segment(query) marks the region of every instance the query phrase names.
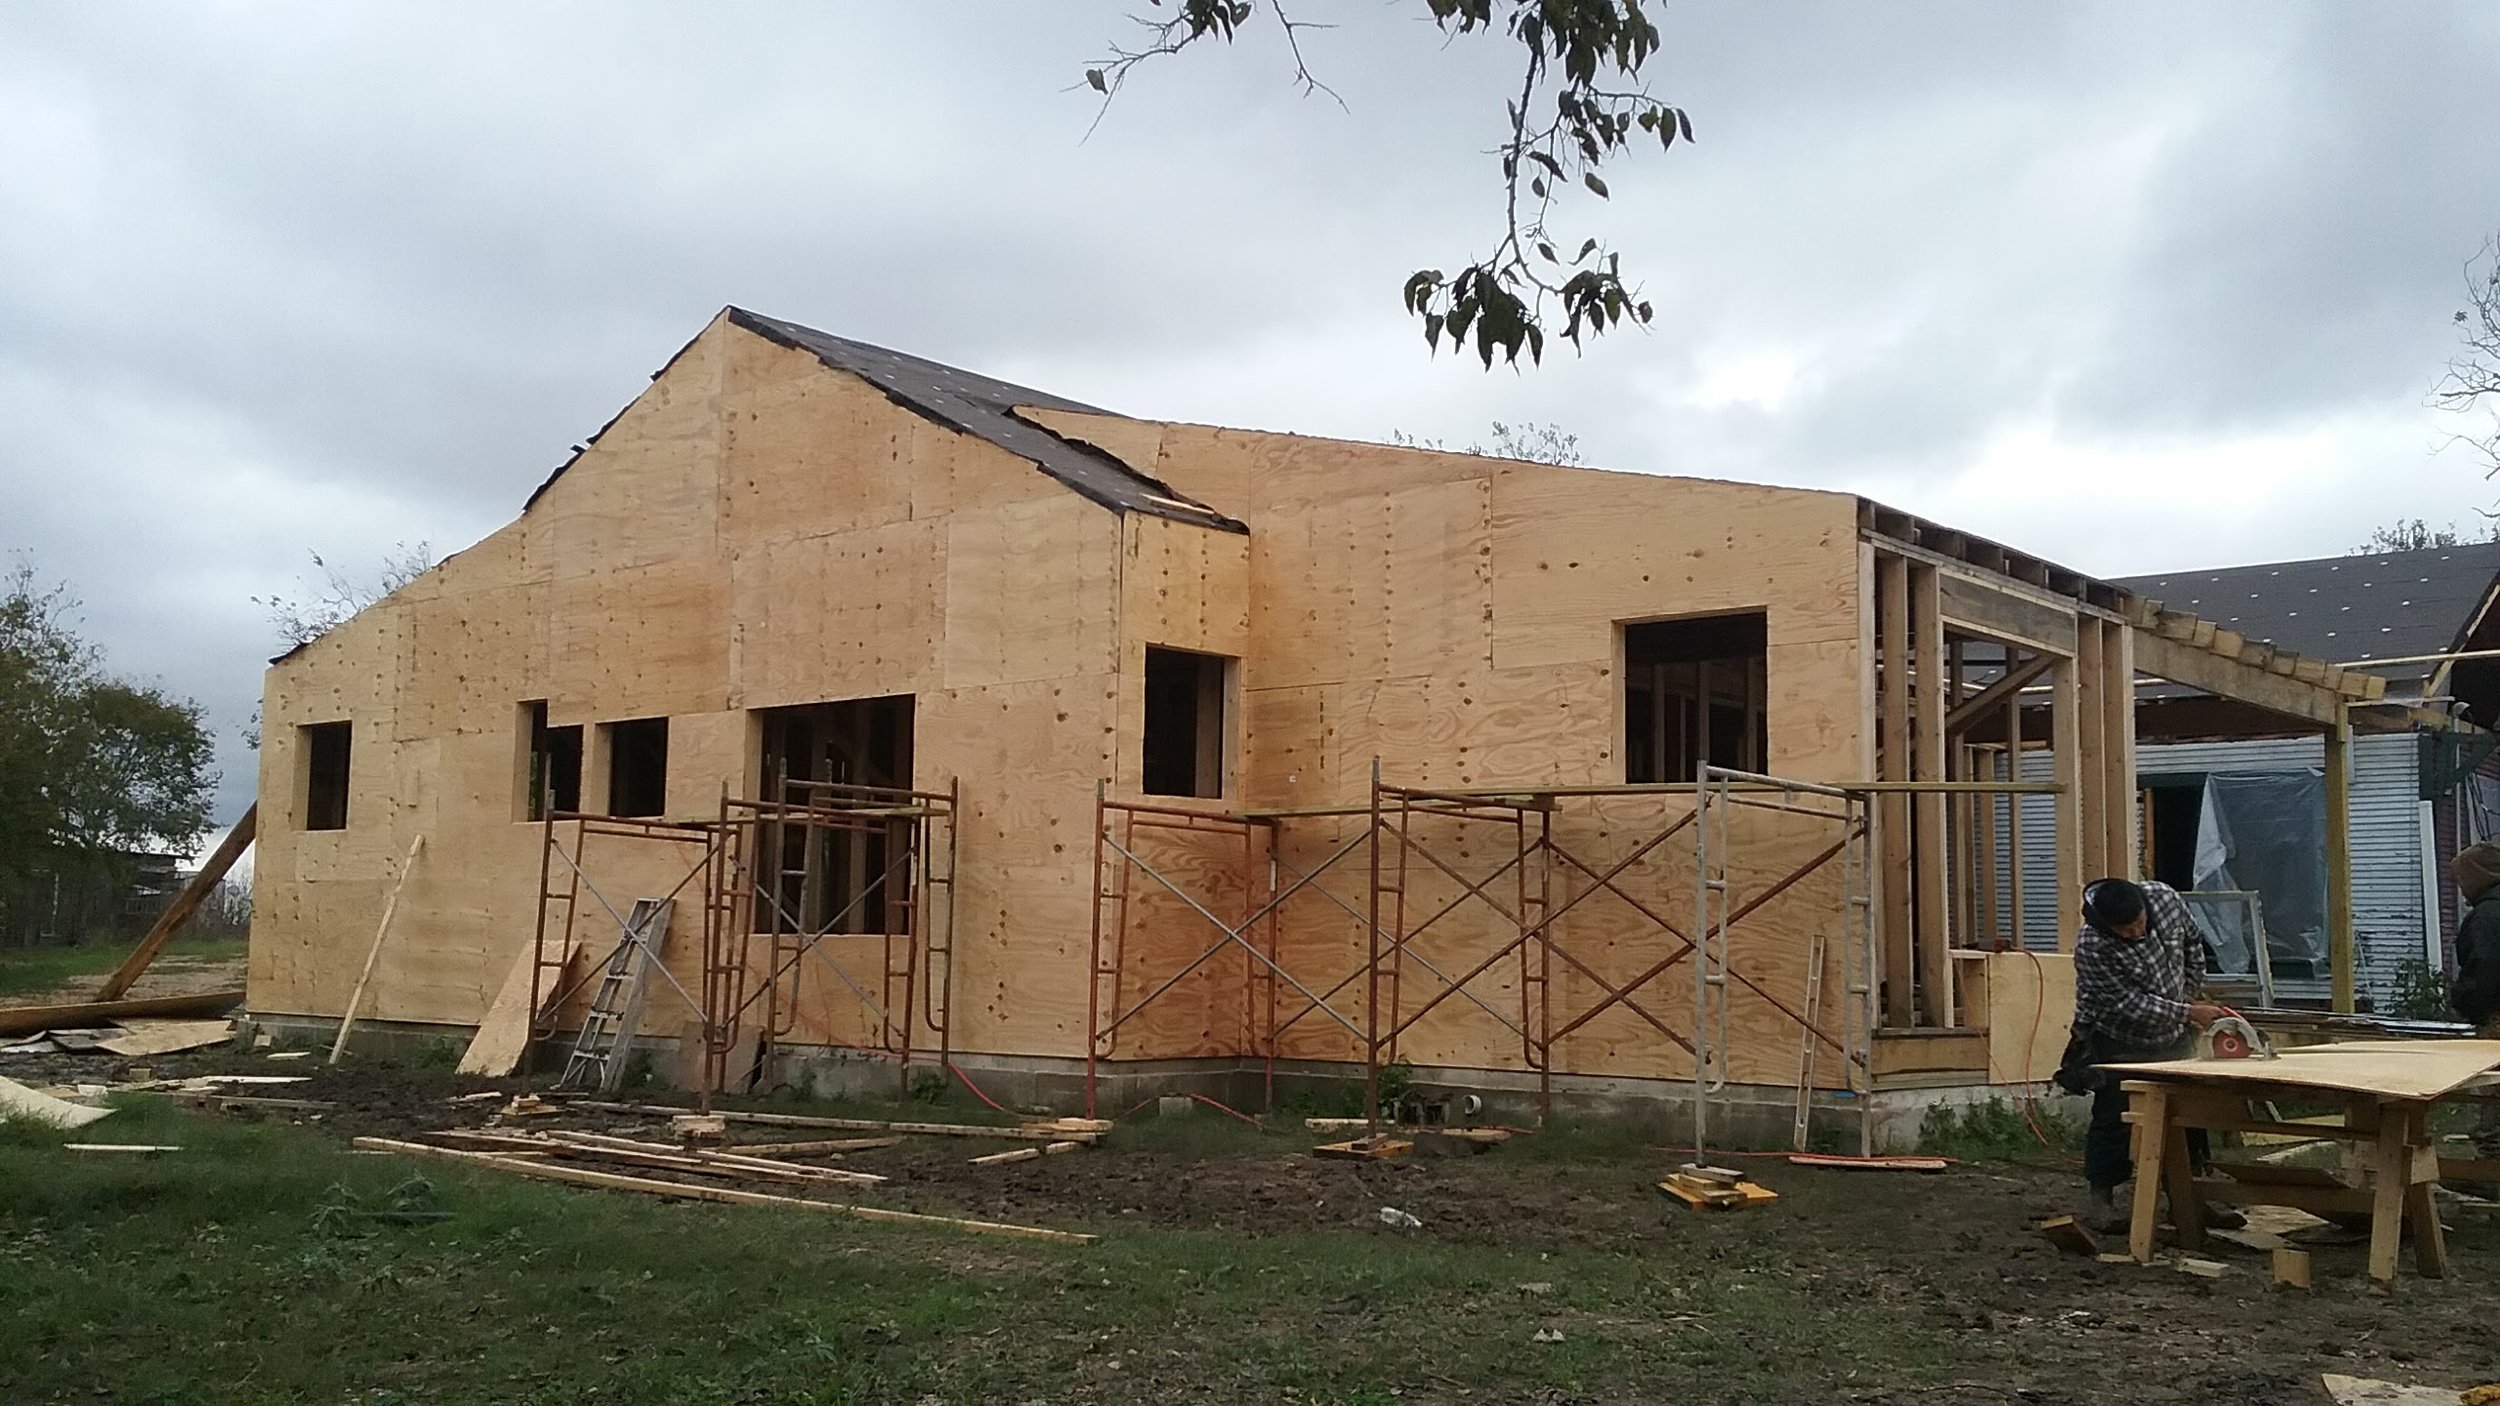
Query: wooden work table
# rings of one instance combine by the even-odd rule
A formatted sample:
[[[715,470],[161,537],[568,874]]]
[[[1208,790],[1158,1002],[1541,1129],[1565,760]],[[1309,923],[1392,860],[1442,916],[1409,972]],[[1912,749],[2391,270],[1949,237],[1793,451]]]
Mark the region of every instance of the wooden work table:
[[[2290,1206],[2330,1218],[2370,1217],[2369,1272],[2374,1283],[2392,1288],[2404,1238],[2412,1238],[2418,1272],[2435,1277],[2446,1271],[2446,1246],[2431,1191],[2441,1179],[2500,1180],[2500,1164],[2441,1158],[2429,1126],[2429,1111],[2440,1103],[2500,1099],[2500,1041],[2362,1042],[2291,1051],[2274,1060],[2183,1060],[2107,1067],[2125,1078],[2136,1170],[2128,1252],[2141,1262],[2153,1254],[2159,1194],[2167,1189],[2180,1246],[2191,1250],[2203,1245],[2205,1204]],[[2190,1166],[2187,1132],[2194,1128],[2336,1141],[2346,1152],[2341,1170],[2221,1161],[2204,1177]],[[2335,1122],[2289,1122],[2251,1113],[2259,1102],[2323,1105],[2341,1114]]]

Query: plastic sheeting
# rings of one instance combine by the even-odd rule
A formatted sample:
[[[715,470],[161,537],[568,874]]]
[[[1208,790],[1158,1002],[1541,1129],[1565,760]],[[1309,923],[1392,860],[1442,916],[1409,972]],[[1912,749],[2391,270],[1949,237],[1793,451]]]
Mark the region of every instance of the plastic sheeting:
[[[2205,783],[2193,888],[2202,891],[2244,891],[2259,894],[2272,966],[2279,977],[2325,976],[2328,962],[2324,778],[2318,770],[2210,774]]]

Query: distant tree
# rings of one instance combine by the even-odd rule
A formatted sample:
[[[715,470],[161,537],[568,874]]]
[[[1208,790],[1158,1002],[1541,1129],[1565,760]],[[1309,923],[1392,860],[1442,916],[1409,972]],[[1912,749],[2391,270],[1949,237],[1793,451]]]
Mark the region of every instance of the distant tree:
[[[1389,431],[1389,442],[1400,446],[1575,467],[1585,464],[1577,437],[1556,424],[1509,424],[1493,421],[1491,443],[1475,442],[1453,452],[1442,439],[1426,440],[1396,429]]]
[[[2489,422],[2478,430],[2470,430],[2458,436],[2484,460],[2486,477],[2500,473],[2500,236],[2495,236],[2465,268],[2467,307],[2453,314],[2462,346],[2433,392],[2434,405],[2469,418],[2488,413]]]
[[[31,563],[21,562],[0,584],[0,904],[17,896],[40,877],[84,882],[122,871],[126,853],[184,851],[207,829],[213,785],[211,738],[197,703],[106,675],[99,652],[77,634],[72,622],[75,604],[63,586],[40,586]]]
[[[1504,100],[1504,133],[1495,146],[1503,215],[1491,253],[1449,274],[1439,268],[1418,269],[1403,285],[1403,306],[1421,320],[1428,346],[1437,349],[1445,335],[1455,350],[1472,346],[1488,370],[1497,353],[1513,366],[1522,350],[1539,362],[1552,315],[1575,347],[1625,321],[1649,324],[1653,306],[1623,279],[1619,258],[1593,237],[1575,241],[1548,227],[1548,214],[1575,187],[1602,201],[1611,195],[1598,170],[1611,159],[1654,140],[1662,151],[1694,137],[1687,113],[1648,94],[1641,73],[1663,42],[1644,0],[1420,0],[1436,26],[1449,39],[1502,31],[1517,46],[1518,82]],[[1282,0],[1149,0],[1156,14],[1132,16],[1145,33],[1137,47],[1114,46],[1083,78],[1107,106],[1138,66],[1211,38],[1231,43],[1264,12],[1280,28],[1302,91],[1338,96],[1313,73],[1302,52],[1301,31],[1331,27],[1291,18]]]
[[[2416,518],[2374,528],[2368,541],[2348,550],[2348,556],[2460,546],[2472,542],[2500,541],[2500,519],[2487,521],[2478,532],[2463,532],[2454,521],[2443,527],[2433,528],[2423,519]]]
[[[316,553],[307,553],[322,579],[317,583],[304,582],[302,593],[248,598],[268,611],[269,619],[288,649],[312,642],[381,599],[413,581],[437,564],[428,542],[397,544],[384,558],[378,575],[370,580],[351,576]]]

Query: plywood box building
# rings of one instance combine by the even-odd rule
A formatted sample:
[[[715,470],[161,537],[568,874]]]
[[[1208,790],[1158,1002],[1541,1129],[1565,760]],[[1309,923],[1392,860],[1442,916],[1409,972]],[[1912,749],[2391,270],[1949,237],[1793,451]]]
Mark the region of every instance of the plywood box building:
[[[723,313],[502,529],[269,670],[250,1007],[266,1019],[337,1019],[393,887],[399,906],[359,1018],[381,1027],[472,1027],[543,944],[545,893],[562,892],[600,956],[633,898],[677,896],[643,1030],[715,1044],[730,1083],[822,1050],[1036,1075],[1108,1065],[1135,1075],[1394,1061],[1500,1089],[1542,1080],[1689,1081],[1698,1048],[1733,1085],[1830,1089],[1990,1076],[1988,947],[2018,946],[2020,861],[2001,852],[2007,787],[2054,791],[2055,822],[2027,842],[2055,850],[2061,913],[2085,876],[2131,868],[2135,680],[2158,673],[2248,716],[2331,732],[2375,682],[2270,651],[2063,569],[1842,494],[1577,468],[1132,419],[733,309]],[[1705,764],[1838,789],[1841,795],[1697,823],[1694,774]],[[891,801],[847,831],[747,825],[742,848],[717,841],[736,804],[838,794]],[[592,846],[548,813],[616,814],[650,837]],[[2053,756],[2052,781],[2019,782],[2007,752]]]

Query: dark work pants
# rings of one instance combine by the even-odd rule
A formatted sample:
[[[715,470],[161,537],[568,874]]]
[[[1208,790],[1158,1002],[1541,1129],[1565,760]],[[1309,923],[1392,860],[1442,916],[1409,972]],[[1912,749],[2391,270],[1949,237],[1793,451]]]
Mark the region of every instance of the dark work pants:
[[[2103,1073],[2101,1086],[2095,1091],[2090,1119],[2084,1139],[2085,1174],[2091,1187],[2112,1188],[2130,1179],[2133,1174],[2129,1126],[2122,1120],[2128,1103],[2118,1076]],[[2094,1063],[2150,1061],[2177,1057],[2182,1051],[2171,1049],[2152,1051],[2128,1050],[2096,1045]],[[2208,1164],[2210,1141],[2205,1129],[2189,1129],[2187,1136],[2192,1164],[2200,1170]]]

